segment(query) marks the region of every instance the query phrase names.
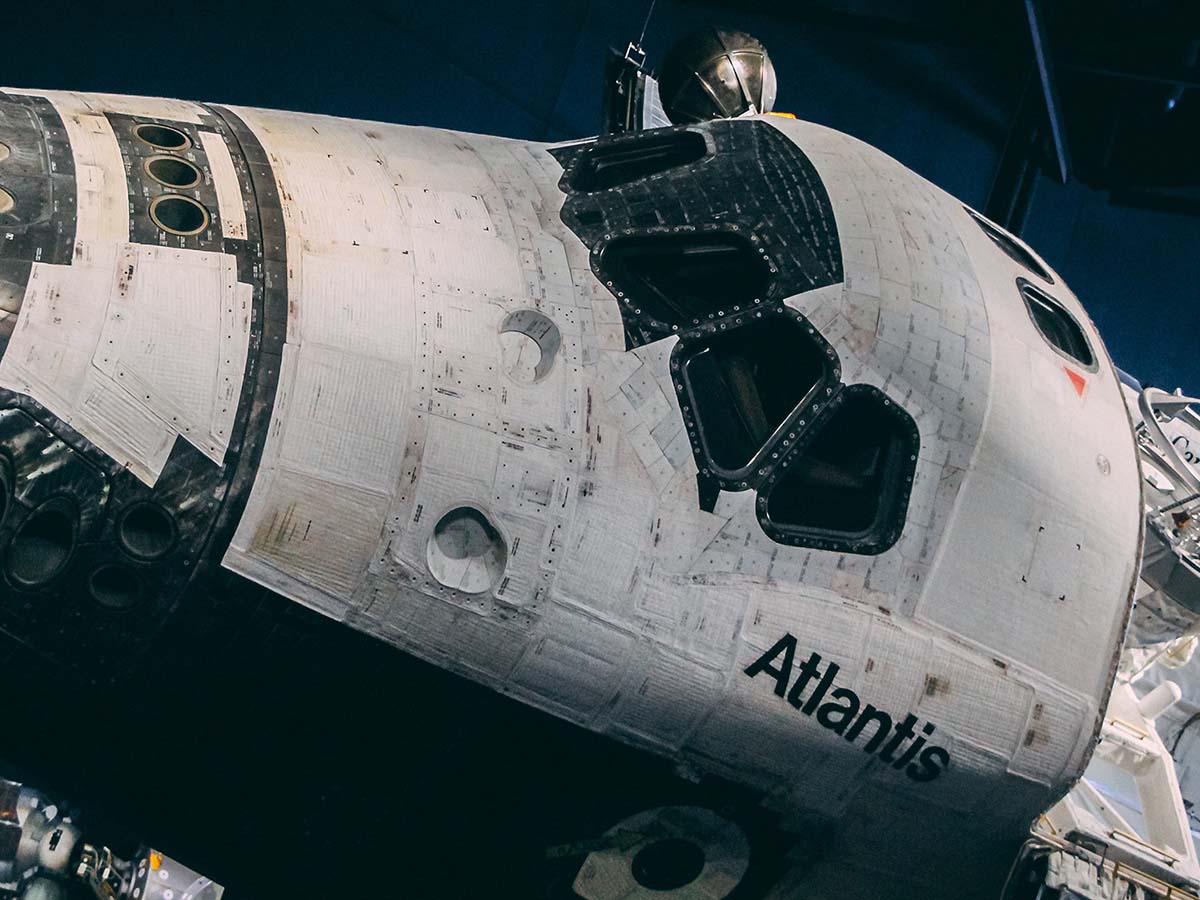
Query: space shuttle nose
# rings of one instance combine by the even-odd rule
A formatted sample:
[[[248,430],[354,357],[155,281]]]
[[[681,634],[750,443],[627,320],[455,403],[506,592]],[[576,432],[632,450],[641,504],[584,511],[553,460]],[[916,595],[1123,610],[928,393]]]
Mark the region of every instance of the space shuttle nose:
[[[247,496],[274,398],[286,321],[283,221],[279,198],[265,151],[239,118],[228,110],[179,102],[0,92],[0,620],[65,664],[115,674],[134,662],[175,607],[187,586],[229,538]]]

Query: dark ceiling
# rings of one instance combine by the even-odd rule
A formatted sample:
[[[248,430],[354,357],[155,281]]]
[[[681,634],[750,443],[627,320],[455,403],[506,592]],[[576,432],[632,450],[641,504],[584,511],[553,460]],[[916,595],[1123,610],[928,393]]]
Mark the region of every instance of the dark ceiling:
[[[886,151],[963,200],[1009,221],[1066,277],[1096,319],[1117,363],[1150,384],[1200,392],[1190,326],[1200,291],[1200,161],[1195,150],[1200,118],[1199,69],[1200,8],[1186,0],[1063,0],[1041,10],[1044,68],[1055,90],[1062,155],[1055,151],[1024,0],[983,3],[850,0],[802,3],[658,1],[644,40],[651,66],[659,62],[673,41],[694,26],[721,24],[750,31],[766,43],[779,71],[779,108],[853,134]],[[3,81],[9,85],[149,94],[299,110],[549,140],[586,136],[597,128],[604,50],[638,38],[650,0],[581,0],[289,5],[215,0],[202,6],[86,4],[23,4],[22,15],[6,17]]]

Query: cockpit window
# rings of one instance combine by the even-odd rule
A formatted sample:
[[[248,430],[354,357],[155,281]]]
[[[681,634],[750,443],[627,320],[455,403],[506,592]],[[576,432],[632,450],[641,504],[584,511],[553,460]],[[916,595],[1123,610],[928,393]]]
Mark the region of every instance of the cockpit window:
[[[1049,284],[1053,284],[1054,280],[1046,267],[1026,246],[1011,234],[969,207],[963,207],[966,211],[998,248],[1013,260]]]
[[[763,454],[773,436],[827,400],[826,385],[836,381],[836,356],[804,321],[787,313],[754,318],[751,323],[728,331],[690,337],[680,348],[677,360],[686,394],[683,399],[693,420],[699,448],[719,477],[736,480]]]
[[[820,419],[781,464],[760,493],[759,514],[763,529],[776,541],[814,548],[878,554],[895,544],[903,526],[919,448],[918,430],[911,417],[879,390],[867,385],[854,385],[843,389]]]
[[[1085,335],[1076,320],[1050,295],[1023,279],[1018,279],[1017,283],[1032,320],[1044,339],[1057,350],[1086,368],[1095,367],[1095,358]]]
[[[568,177],[570,189],[577,191],[593,191],[606,189],[631,182],[700,160],[707,154],[707,146],[703,135],[698,132],[683,130],[660,132],[643,132],[614,140],[602,141],[592,144],[572,167]]]
[[[719,311],[752,305],[765,294],[770,276],[769,268],[746,238],[732,231],[708,231],[679,234],[641,234],[616,238],[602,250],[602,264],[621,300],[639,315],[649,317],[660,330],[671,333],[695,326],[715,317]]]

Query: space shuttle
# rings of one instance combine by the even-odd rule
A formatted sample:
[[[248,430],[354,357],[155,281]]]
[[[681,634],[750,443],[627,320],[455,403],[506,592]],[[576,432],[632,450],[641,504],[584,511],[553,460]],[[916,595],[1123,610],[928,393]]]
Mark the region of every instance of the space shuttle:
[[[699,81],[674,91],[675,123],[554,145],[424,128],[189,101],[7,88],[0,95],[0,624],[4,641],[82,679],[117,678],[141,665],[180,608],[205,596],[266,590],[537,709],[665,760],[690,779],[731,782],[788,843],[785,867],[754,895],[742,883],[755,850],[742,827],[702,804],[649,808],[612,827],[623,839],[584,848],[570,890],[586,900],[651,897],[892,897],[1197,896],[1200,870],[1170,755],[1153,722],[1180,698],[1176,687],[1138,688],[1150,667],[1185,662],[1197,629],[1196,467],[1170,435],[1198,424],[1187,399],[1124,382],[1078,297],[1027,244],[876,149],[832,129],[769,112],[774,75],[744,87],[747,103],[723,114],[686,114],[706,97]],[[7,869],[11,897],[44,875],[30,862]],[[117,873],[110,896],[133,890]]]

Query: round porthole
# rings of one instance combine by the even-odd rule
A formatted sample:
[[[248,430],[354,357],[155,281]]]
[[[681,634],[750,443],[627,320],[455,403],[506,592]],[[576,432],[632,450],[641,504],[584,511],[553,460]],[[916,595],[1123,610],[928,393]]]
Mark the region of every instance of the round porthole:
[[[104,564],[97,567],[90,575],[88,581],[89,593],[94,601],[105,608],[116,611],[128,610],[139,604],[142,598],[143,589],[141,580],[136,572],[126,566],[118,564]]]
[[[620,886],[620,896],[721,898],[741,896],[750,860],[750,844],[741,827],[712,810],[702,807],[668,806],[645,810],[628,817],[604,833],[606,838],[636,835],[644,839],[629,846],[599,848],[588,855],[574,880],[575,893],[584,894],[580,887],[609,884]]]
[[[482,593],[499,581],[507,564],[507,546],[499,531],[481,510],[468,506],[462,506],[453,509],[442,516],[435,526],[427,547],[427,561],[431,574],[442,585],[468,593]]]
[[[167,126],[155,124],[140,124],[135,129],[135,134],[140,140],[149,145],[159,149],[175,151],[186,149],[192,145],[188,136],[180,130]]]
[[[197,234],[207,228],[210,220],[209,214],[203,205],[192,198],[173,194],[158,196],[151,204],[149,211],[150,217],[159,228],[172,234],[185,236]]]
[[[505,371],[517,382],[531,384],[542,380],[550,371],[561,346],[561,334],[554,321],[536,310],[525,309],[508,314],[501,323],[500,338],[502,349],[502,361]]]
[[[12,195],[1,187],[0,189],[0,214],[4,214],[9,212],[15,207],[15,201]]]
[[[75,547],[77,525],[75,516],[67,504],[60,501],[49,501],[33,513],[19,528],[10,543],[6,556],[8,574],[15,583],[27,587],[37,587],[47,584],[65,568]]]
[[[171,515],[159,505],[149,502],[133,504],[122,513],[117,526],[118,539],[123,549],[132,556],[146,561],[160,558],[170,551],[176,541],[176,527]]]
[[[7,159],[8,159],[11,154],[10,147],[6,144],[0,141],[0,162],[2,162]]]
[[[155,156],[147,159],[143,164],[145,172],[154,180],[166,186],[181,189],[193,187],[199,184],[202,179],[201,171],[190,162],[179,157],[173,156]]]
[[[701,874],[705,864],[704,850],[696,844],[686,839],[672,837],[654,841],[642,848],[634,857],[631,865],[632,875],[639,885],[653,891],[672,891],[690,884]]]

